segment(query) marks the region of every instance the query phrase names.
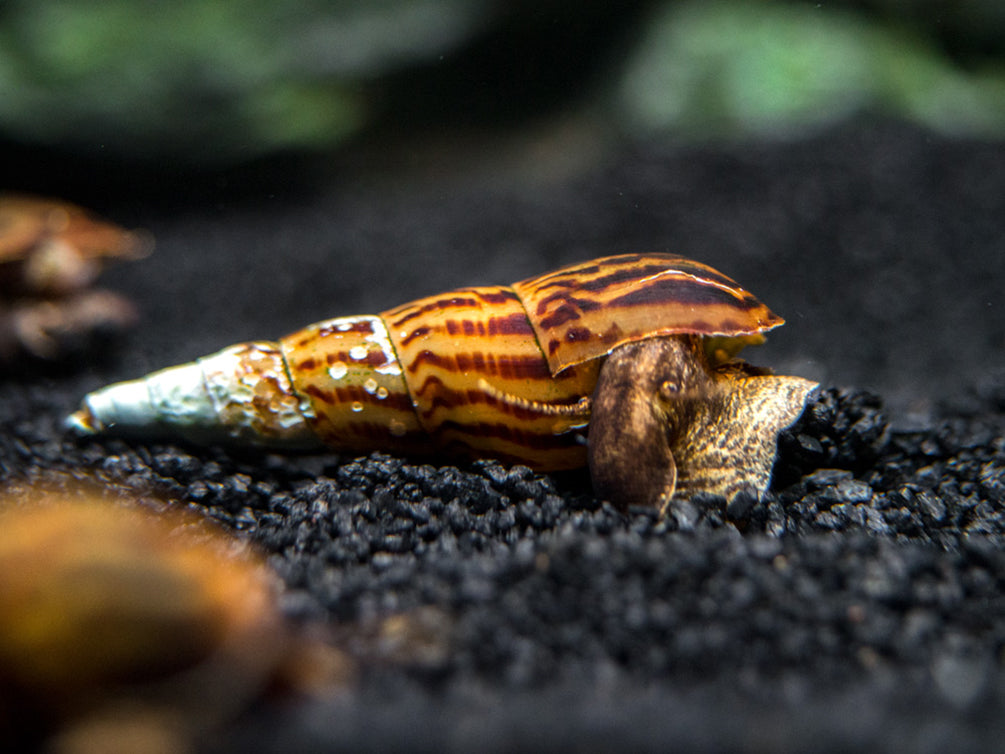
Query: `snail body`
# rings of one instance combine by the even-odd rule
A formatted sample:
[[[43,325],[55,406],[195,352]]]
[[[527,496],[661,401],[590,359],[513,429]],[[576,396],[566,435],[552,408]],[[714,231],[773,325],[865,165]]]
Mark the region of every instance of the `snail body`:
[[[638,432],[637,447],[666,432],[668,413],[658,406],[673,405],[673,395],[659,398],[670,378],[648,385],[656,372],[629,354],[652,343],[670,344],[670,361],[649,355],[653,363],[702,377],[702,392],[684,380],[680,387],[693,401],[697,395],[734,395],[737,385],[767,376],[735,366],[734,353],[784,321],[733,281],[706,265],[672,255],[623,255],[577,264],[509,286],[472,287],[422,299],[372,316],[343,317],[319,322],[276,341],[242,343],[205,358],[91,393],[69,422],[83,434],[109,431],[146,437],[168,434],[196,441],[245,442],[277,447],[363,452],[377,449],[406,454],[469,458],[492,457],[545,472],[591,466],[598,489],[622,507],[635,502],[664,506],[692,465],[686,447],[652,465],[660,494],[624,494],[638,464],[614,451],[625,444],[621,419],[652,414]],[[776,432],[796,419],[814,383],[796,378],[771,378],[799,381],[795,398],[778,398],[781,426],[768,431],[771,462]],[[723,427],[721,410],[701,419],[713,435],[743,433],[739,415]],[[764,491],[767,476],[745,474],[743,458],[730,464]],[[731,484],[697,485],[697,491],[727,492],[737,485]],[[693,430],[686,416],[677,418],[677,435]],[[616,389],[626,378],[635,389]]]

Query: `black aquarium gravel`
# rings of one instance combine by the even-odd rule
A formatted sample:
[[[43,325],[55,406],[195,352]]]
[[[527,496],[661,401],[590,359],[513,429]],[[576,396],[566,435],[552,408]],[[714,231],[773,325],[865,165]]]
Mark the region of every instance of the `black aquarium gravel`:
[[[214,206],[108,199],[121,221],[147,225],[160,242],[155,257],[106,275],[106,283],[138,299],[146,319],[129,341],[100,360],[74,368],[14,372],[0,381],[0,480],[20,484],[62,473],[96,480],[142,498],[162,498],[198,510],[259,547],[284,584],[282,607],[293,622],[322,627],[361,663],[356,685],[321,698],[268,700],[202,746],[209,751],[387,750],[988,751],[1005,749],[1005,322],[998,297],[1005,284],[1005,147],[945,140],[895,125],[862,124],[793,144],[671,149],[643,145],[604,168],[550,183],[492,185],[474,178],[319,189],[295,200],[222,196]],[[326,316],[372,311],[466,283],[508,282],[574,259],[642,249],[686,253],[725,270],[791,321],[748,359],[824,383],[800,420],[780,437],[772,490],[762,499],[698,499],[676,503],[665,519],[641,509],[622,514],[593,498],[585,471],[546,476],[488,461],[461,467],[424,465],[378,453],[357,459],[71,438],[60,423],[87,389],[206,353],[235,340],[273,337]],[[381,621],[397,613],[411,617],[409,636],[393,647],[380,638]]]

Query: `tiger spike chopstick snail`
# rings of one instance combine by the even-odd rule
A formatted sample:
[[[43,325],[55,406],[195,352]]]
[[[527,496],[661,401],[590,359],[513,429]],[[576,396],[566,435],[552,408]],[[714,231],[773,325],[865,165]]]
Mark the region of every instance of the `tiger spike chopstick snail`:
[[[802,378],[774,376],[732,358],[745,345],[763,340],[763,334],[784,321],[728,277],[710,267],[677,255],[619,255],[577,264],[508,286],[473,287],[423,299],[371,316],[344,317],[316,323],[274,342],[241,343],[202,359],[91,393],[67,422],[84,435],[107,431],[136,436],[176,436],[198,442],[244,442],[276,447],[365,452],[376,449],[409,454],[500,459],[548,472],[589,466],[597,495],[622,508],[639,503],[664,508],[671,498],[705,492],[730,497],[745,487],[762,494],[768,486],[779,431],[795,421],[816,384]]]

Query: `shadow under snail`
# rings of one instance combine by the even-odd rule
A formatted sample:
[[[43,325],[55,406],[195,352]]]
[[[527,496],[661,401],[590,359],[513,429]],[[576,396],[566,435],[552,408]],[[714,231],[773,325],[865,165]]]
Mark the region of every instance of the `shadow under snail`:
[[[195,361],[90,393],[67,423],[81,434],[109,432],[136,437],[177,437],[196,442],[248,443],[275,448],[397,453],[454,458],[495,458],[546,472],[589,466],[596,495],[622,509],[637,503],[664,509],[672,498],[710,492],[730,498],[743,489],[762,495],[769,485],[778,433],[797,419],[816,383],[797,377],[776,376],[734,358],[745,345],[762,342],[764,333],[784,321],[730,278],[708,266],[679,256],[651,254],[614,256],[576,264],[508,286],[470,287],[426,298],[374,315],[343,317],[319,322],[275,341],[241,343]]]

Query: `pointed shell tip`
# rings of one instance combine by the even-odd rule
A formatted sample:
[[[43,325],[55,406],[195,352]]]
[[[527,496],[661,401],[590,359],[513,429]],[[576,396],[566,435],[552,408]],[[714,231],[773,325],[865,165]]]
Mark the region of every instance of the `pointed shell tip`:
[[[95,421],[93,414],[85,407],[66,417],[64,424],[67,429],[80,436],[84,436],[97,434],[100,430]]]

